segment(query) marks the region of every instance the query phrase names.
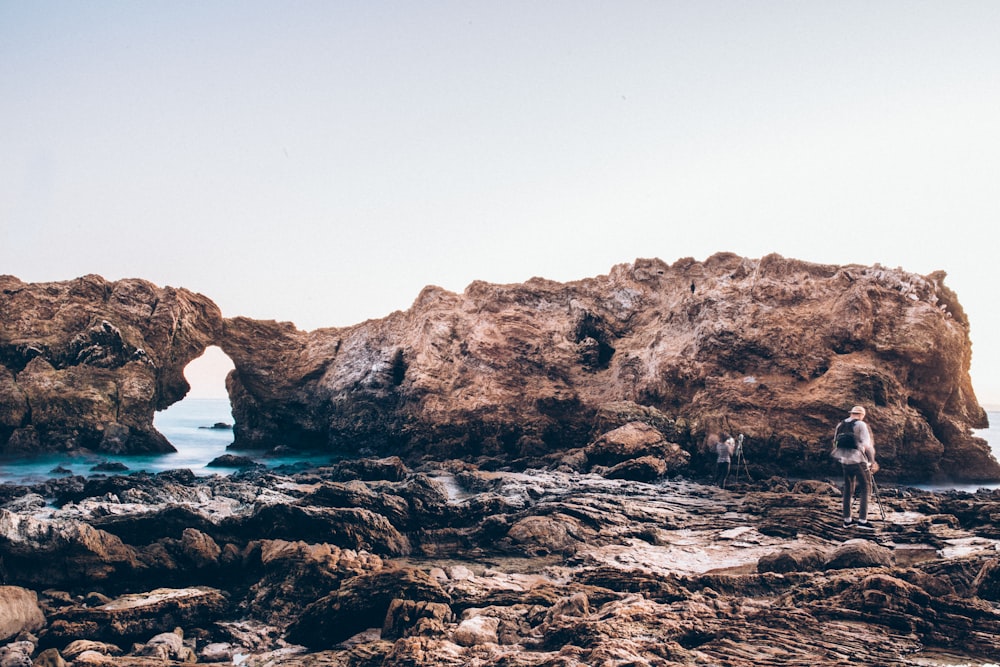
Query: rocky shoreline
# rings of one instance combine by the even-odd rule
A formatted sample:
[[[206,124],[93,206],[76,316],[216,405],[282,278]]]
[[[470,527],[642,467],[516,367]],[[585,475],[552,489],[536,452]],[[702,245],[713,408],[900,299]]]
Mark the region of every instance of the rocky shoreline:
[[[968,317],[941,271],[923,276],[878,265],[819,265],[771,254],[757,260],[720,252],[703,261],[642,259],[612,267],[608,274],[566,283],[535,278],[520,284],[499,285],[475,281],[459,294],[428,285],[409,309],[347,327],[300,331],[291,323],[224,316],[207,296],[138,279],[108,281],[95,274],[56,283],[32,283],[0,276],[0,455],[90,451],[106,455],[172,452],[174,446],[153,426],[153,415],[180,400],[190,391],[183,369],[210,346],[218,346],[235,364],[226,381],[232,410],[234,446],[240,450],[309,452],[351,457],[390,456],[443,460],[491,458],[506,466],[543,467],[549,454],[579,447],[628,422],[644,422],[690,453],[712,432],[746,433],[756,460],[772,462],[784,474],[813,478],[825,470],[828,432],[853,404],[864,404],[876,433],[883,476],[888,480],[994,482],[1000,479],[1000,464],[973,430],[987,427],[987,415],[976,399],[969,373],[972,352]]]
[[[1000,654],[1000,491],[937,493],[884,484],[873,510],[877,531],[866,533],[840,525],[838,490],[833,480],[746,479],[724,490],[681,476],[642,482],[554,464],[547,469],[489,470],[457,459],[409,467],[396,457],[354,460],[312,469],[247,470],[228,476],[195,477],[190,471],[61,479],[30,487],[0,485],[0,665],[158,665],[190,662],[250,665],[559,665],[907,665],[986,664]]]

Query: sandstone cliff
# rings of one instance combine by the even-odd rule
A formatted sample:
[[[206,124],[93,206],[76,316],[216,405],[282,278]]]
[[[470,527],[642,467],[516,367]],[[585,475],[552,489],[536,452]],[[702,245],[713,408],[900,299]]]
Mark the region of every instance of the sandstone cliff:
[[[29,285],[5,276],[0,297],[0,448],[11,450],[58,446],[64,435],[81,445],[102,447],[106,438],[93,436],[108,424],[123,424],[153,441],[152,412],[179,399],[187,389],[181,370],[209,344],[219,345],[235,362],[227,383],[234,409],[236,448],[287,447],[438,458],[471,457],[497,465],[565,462],[566,452],[584,447],[606,432],[634,421],[650,424],[691,453],[694,467],[708,461],[699,448],[710,430],[747,434],[747,456],[756,465],[793,475],[830,474],[828,454],[832,424],[857,402],[867,406],[885,476],[920,481],[937,476],[979,481],[1000,479],[1000,467],[971,429],[986,427],[986,415],[973,394],[968,371],[971,355],[967,317],[941,273],[924,276],[882,267],[817,265],[771,255],[757,260],[721,253],[700,262],[688,258],[669,265],[655,258],[617,266],[607,275],[563,284],[536,278],[515,286],[474,282],[462,294],[426,287],[410,309],[349,327],[299,331],[292,324],[222,317],[205,297],[137,281],[107,283],[93,276],[65,283]]]

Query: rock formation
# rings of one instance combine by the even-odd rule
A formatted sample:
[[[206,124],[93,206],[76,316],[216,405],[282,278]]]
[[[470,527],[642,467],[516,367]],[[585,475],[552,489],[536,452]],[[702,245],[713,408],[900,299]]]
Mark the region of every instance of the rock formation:
[[[881,267],[816,265],[772,255],[756,260],[720,253],[703,262],[644,260],[614,267],[609,275],[564,284],[538,279],[515,285],[472,283],[461,295],[428,286],[409,310],[347,328],[300,332],[290,325],[239,318],[226,320],[222,346],[237,366],[228,383],[234,406],[236,447],[289,446],[434,458],[464,457],[530,464],[553,459],[631,421],[650,424],[691,453],[693,466],[707,459],[698,448],[710,430],[747,434],[746,454],[753,462],[787,474],[814,475],[827,470],[831,428],[856,402],[866,405],[886,478],[991,480],[1000,478],[1000,471],[985,442],[970,433],[988,423],[975,397],[968,372],[971,356],[967,317],[940,272],[926,277]]]
[[[688,258],[669,265],[655,258],[616,266],[607,275],[563,284],[536,278],[514,286],[474,282],[461,294],[425,287],[410,309],[348,327],[301,332],[291,324],[237,317],[223,320],[213,303],[199,295],[134,280],[109,283],[91,275],[71,282],[28,285],[8,276],[0,280],[0,450],[9,452],[51,448],[88,447],[105,451],[156,450],[167,446],[152,427],[152,414],[184,396],[183,366],[211,343],[220,346],[235,364],[226,382],[233,408],[235,449],[312,449],[348,454],[402,455],[409,461],[462,458],[493,466],[586,465],[584,449],[612,430],[639,422],[659,430],[664,443],[650,460],[626,464],[619,474],[640,478],[666,474],[680,463],[669,446],[680,446],[695,471],[710,462],[701,445],[712,430],[746,434],[746,457],[761,471],[814,477],[827,471],[831,427],[855,402],[867,406],[885,478],[917,481],[937,478],[973,481],[1000,480],[1000,467],[971,429],[988,425],[971,387],[968,319],[941,272],[925,276],[882,267],[817,265],[770,255],[756,261],[723,252],[700,262]]]
[[[221,336],[222,318],[218,307],[205,297],[182,289],[160,288],[144,280],[107,281],[98,276],[90,275],[66,282],[27,284],[11,276],[0,276],[0,453],[28,453],[44,450],[67,451],[81,449],[112,453],[169,452],[175,449],[153,426],[153,414],[182,399],[190,388],[183,374],[184,367]]]
[[[997,657],[1000,633],[1000,533],[993,518],[1000,512],[1000,492],[939,494],[884,484],[873,517],[877,531],[842,527],[839,491],[827,480],[792,483],[783,478],[749,481],[724,490],[680,479],[643,483],[561,470],[487,471],[454,459],[413,471],[397,459],[339,463],[295,473],[257,470],[203,479],[179,472],[94,479],[69,478],[55,486],[0,489],[0,660],[5,665],[148,665],[225,662],[257,667],[276,665],[406,666],[475,665],[543,666],[624,665],[797,665],[801,666],[982,664]]]

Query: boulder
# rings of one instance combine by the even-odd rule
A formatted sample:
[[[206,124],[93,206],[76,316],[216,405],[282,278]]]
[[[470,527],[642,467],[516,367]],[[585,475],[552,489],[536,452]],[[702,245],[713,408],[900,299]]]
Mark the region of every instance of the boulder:
[[[892,550],[869,540],[861,539],[853,539],[834,549],[825,562],[824,567],[830,570],[839,569],[873,567],[887,567],[892,565],[894,560]]]
[[[172,632],[177,627],[203,627],[223,618],[229,607],[227,596],[217,589],[205,587],[191,587],[180,589],[157,589],[144,593],[124,595],[107,604],[95,607],[73,607],[55,612],[50,619],[50,624],[40,639],[45,646],[60,646],[74,639],[83,637],[98,641],[118,644],[144,640],[155,634]]]
[[[15,586],[0,586],[0,642],[4,642],[24,632],[35,633],[44,626],[46,621],[43,613],[38,604],[37,596],[34,591]]]
[[[451,598],[438,581],[422,570],[411,568],[395,568],[358,576],[344,582],[339,589],[309,605],[288,628],[287,637],[288,641],[314,649],[329,648],[368,628],[380,628],[384,626],[390,605],[395,599],[448,604]]]
[[[140,566],[135,549],[123,543],[118,537],[83,522],[66,519],[49,520],[0,509],[0,553],[4,557],[0,565],[9,581],[39,588],[60,586],[72,583],[103,581],[119,573],[132,571]]]

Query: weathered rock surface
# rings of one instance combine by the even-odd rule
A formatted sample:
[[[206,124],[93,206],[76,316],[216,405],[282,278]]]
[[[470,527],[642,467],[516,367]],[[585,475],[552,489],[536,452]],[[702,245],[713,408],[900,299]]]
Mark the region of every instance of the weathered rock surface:
[[[608,275],[563,284],[536,278],[514,286],[474,282],[460,295],[433,286],[423,290],[410,309],[349,327],[300,332],[290,323],[222,317],[206,297],[134,280],[109,283],[93,275],[69,282],[28,285],[6,275],[0,283],[0,450],[86,447],[111,452],[165,448],[152,426],[153,411],[179,399],[187,389],[182,367],[210,344],[220,345],[236,365],[226,381],[233,407],[235,446],[243,448],[286,448],[400,456],[409,461],[461,458],[486,465],[540,466],[588,446],[607,432],[633,422],[649,424],[690,456],[689,467],[699,471],[711,463],[701,446],[710,431],[744,432],[747,456],[765,472],[809,476],[824,469],[832,426],[854,403],[866,404],[886,479],[1000,480],[1000,465],[971,430],[988,425],[968,378],[971,350],[966,314],[940,272],[925,276],[882,267],[817,265],[770,255],[756,261],[723,252],[700,262],[688,258],[669,265],[653,258],[615,266]],[[625,464],[614,474],[641,479],[671,473],[671,462],[647,460]]]
[[[536,461],[556,452],[584,446],[608,430],[639,420],[656,426],[668,442],[680,444],[702,465],[708,460],[697,448],[710,430],[747,434],[747,454],[788,474],[811,474],[825,466],[830,428],[855,402],[867,405],[885,476],[916,480],[939,476],[974,480],[997,479],[1000,471],[985,442],[972,436],[970,427],[985,427],[986,418],[973,393],[968,371],[971,356],[967,317],[940,272],[926,277],[881,267],[815,265],[772,255],[756,261],[721,253],[703,262],[644,260],[614,267],[609,275],[565,284],[538,279],[515,285],[472,284],[460,295],[429,286],[409,310],[347,328],[299,332],[289,325],[234,319],[225,321],[226,346],[239,371],[231,377],[238,444],[252,446],[288,444],[445,458],[460,456]],[[608,421],[618,411],[621,422]]]
[[[647,484],[564,470],[484,471],[453,460],[415,472],[385,459],[287,474],[248,471],[228,477],[193,478],[177,472],[114,478],[42,504],[11,501],[0,509],[0,576],[20,598],[36,600],[43,617],[22,625],[1,650],[13,660],[128,666],[236,659],[246,665],[593,665],[597,664],[846,665],[980,664],[996,657],[1000,632],[1000,539],[993,517],[1000,515],[1000,491],[934,493],[885,484],[873,513],[874,533],[841,524],[839,491],[828,479],[791,482],[783,478],[744,481],[729,491],[678,478]],[[308,512],[359,505],[383,519],[370,522],[370,543],[382,545],[383,554],[355,548],[357,535],[317,530],[313,522],[295,522],[261,531],[260,507],[290,506]],[[54,573],[60,565],[75,573],[87,566],[106,573],[100,578],[64,577],[55,588],[34,572]],[[118,544],[118,549],[69,548],[66,537],[92,534],[89,544]],[[388,479],[351,479],[350,470],[384,470]],[[28,538],[35,546],[34,570],[22,559]],[[407,555],[393,554],[388,546],[401,538],[411,547]]]
[[[221,336],[222,312],[207,298],[183,289],[161,288],[143,280],[134,279],[111,282],[93,274],[65,282],[27,284],[10,275],[0,277],[0,453],[86,449],[110,453],[169,452],[175,449],[153,426],[153,415],[184,397],[190,388],[183,374],[185,366]]]
[[[0,642],[5,641],[24,632],[36,632],[45,626],[45,618],[38,604],[37,596],[33,591],[15,586],[0,586]]]

